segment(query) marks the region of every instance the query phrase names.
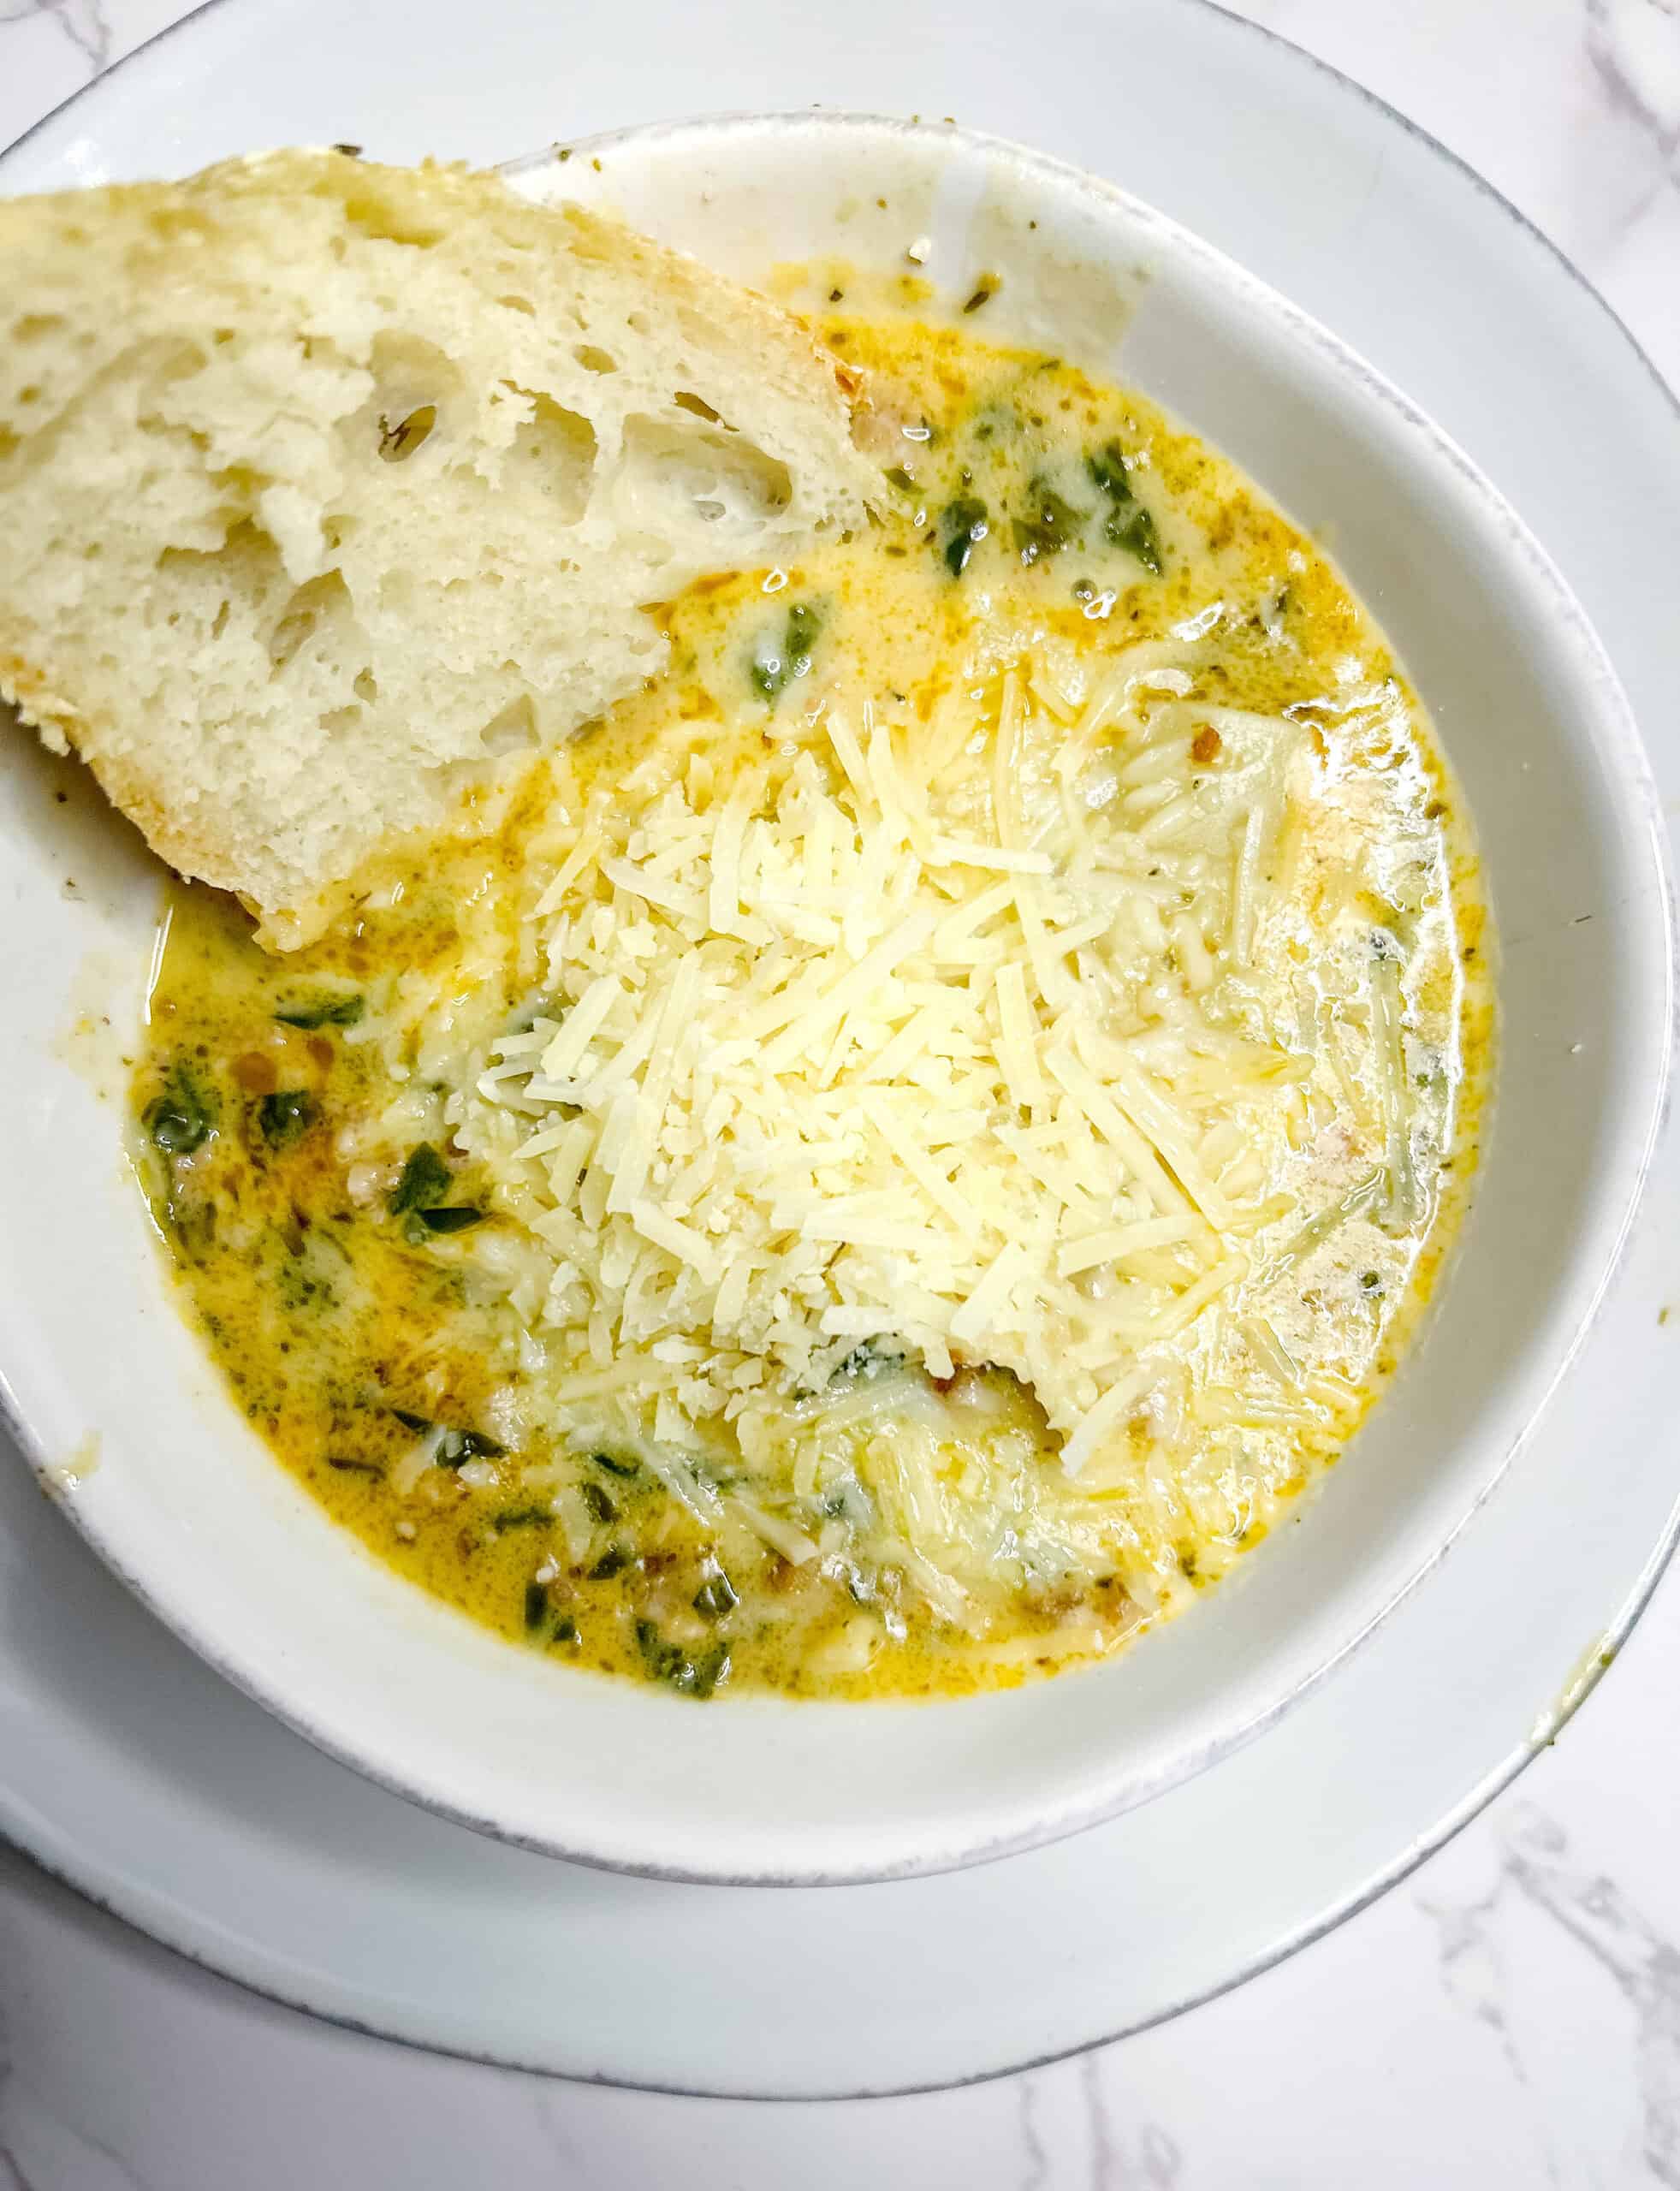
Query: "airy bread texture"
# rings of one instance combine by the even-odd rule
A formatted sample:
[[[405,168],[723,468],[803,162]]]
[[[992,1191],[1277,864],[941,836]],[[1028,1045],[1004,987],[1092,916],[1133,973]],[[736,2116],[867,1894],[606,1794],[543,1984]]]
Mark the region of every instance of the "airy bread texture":
[[[58,751],[72,745],[171,865],[240,894],[272,948],[306,942],[342,908],[359,864],[385,839],[443,819],[466,790],[572,732],[663,666],[666,642],[646,610],[705,572],[774,563],[861,521],[876,475],[853,448],[836,365],[787,314],[688,259],[584,210],[529,205],[489,174],[377,167],[333,151],[290,151],[220,165],[189,180],[0,202],[0,690]]]

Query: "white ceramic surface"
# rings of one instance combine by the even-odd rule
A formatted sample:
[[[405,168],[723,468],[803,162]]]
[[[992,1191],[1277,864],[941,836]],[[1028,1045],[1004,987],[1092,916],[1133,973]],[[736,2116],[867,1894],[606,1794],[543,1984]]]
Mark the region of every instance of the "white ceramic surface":
[[[1355,585],[1378,609],[1446,739],[1477,816],[1500,936],[1501,1045],[1511,1057],[1466,1239],[1420,1354],[1297,1527],[1274,1534],[1232,1586],[1100,1670],[960,1702],[872,1709],[730,1698],[706,1712],[651,1689],[603,1682],[492,1639],[379,1566],[276,1469],[163,1301],[149,1223],[119,1161],[120,1104],[63,1050],[66,995],[103,981],[119,1036],[134,1016],[152,953],[153,894],[93,801],[48,796],[85,789],[77,773],[10,755],[1,812],[17,950],[0,974],[21,1109],[19,1220],[0,1240],[0,1363],[15,1420],[72,1518],[142,1598],[222,1671],[328,1751],[453,1818],[537,1850],[667,1878],[803,1884],[906,1876],[1030,1847],[1159,1794],[1277,1719],[1424,1575],[1527,1435],[1600,1297],[1641,1183],[1666,1072],[1670,1000],[1668,911],[1653,794],[1616,680],[1552,566],[1465,457],[1335,338],[1163,216],[1065,167],[950,128],[810,115],[631,131],[517,170],[531,195],[590,195],[727,270],[763,281],[777,264],[840,254],[886,274],[926,235],[928,278],[959,304],[983,268],[1000,278],[989,330],[1126,374],[1229,452],[1301,520],[1330,533]],[[127,163],[119,134],[102,163]]]
[[[1584,567],[1593,562],[1594,555],[1585,551],[1591,548],[1600,556],[1606,551],[1606,548],[1610,548],[1610,535],[1606,532],[1603,532],[1588,544],[1578,540],[1574,543],[1582,552],[1582,557]],[[1625,1487],[1621,1482],[1621,1476],[1617,1476],[1617,1457],[1614,1457],[1614,1452],[1606,1452],[1606,1481],[1601,1487],[1607,1492],[1611,1490],[1625,1490]],[[1658,483],[1658,506],[1663,506],[1660,502],[1660,480],[1663,480],[1663,454],[1658,442],[1652,442],[1652,474]],[[1635,414],[1638,410],[1638,391],[1635,385],[1633,389],[1624,385],[1620,394],[1626,398],[1624,409]],[[1388,1827],[1398,1827],[1399,1805],[1395,1805],[1390,1814],[1378,1826],[1378,1839],[1384,1831],[1384,1824]],[[1556,326],[1568,326],[1568,312],[1558,305],[1558,296],[1553,296],[1553,306],[1558,306],[1558,319],[1552,324]],[[1356,1744],[1350,1744],[1343,1754],[1352,1766],[1358,1763],[1358,1750],[1356,1750]],[[1544,1635],[1544,1626],[1540,1626],[1529,1635],[1529,1646],[1533,1651],[1535,1645],[1535,1639]],[[1641,1277],[1647,1283],[1653,1273],[1630,1273],[1630,1284],[1635,1284],[1641,1281]],[[1589,1551],[1597,1551],[1597,1547],[1589,1547],[1584,1544],[1582,1547],[1582,1565],[1590,1565],[1590,1560],[1585,1556]],[[1386,1639],[1379,1639],[1378,1643],[1378,1650],[1382,1650],[1388,1646],[1392,1637],[1387,1636]],[[1487,1736],[1487,1726],[1481,1726],[1479,1730],[1479,1736],[1483,1738],[1483,1743]],[[1603,1573],[1599,1573],[1592,1578],[1599,1584],[1603,1584]],[[1578,1576],[1574,1579],[1584,1585],[1589,1579],[1584,1576]],[[1582,330],[1577,325],[1577,329],[1570,329],[1570,335],[1582,335]],[[1472,1545],[1472,1538],[1468,1538],[1463,1547],[1463,1551],[1469,1551],[1469,1545]],[[826,1900],[826,1897],[799,1897],[799,1900]],[[1297,116],[1297,121],[1309,121],[1313,116]],[[1627,1517],[1635,1525],[1638,1525],[1638,1518],[1635,1517]],[[1523,403],[1516,403],[1512,410],[1523,410]],[[1463,1764],[1463,1757],[1457,1757],[1453,1764]],[[1638,1505],[1638,1499],[1632,1499],[1629,1505]],[[1529,423],[1534,423],[1534,415],[1529,411]],[[1625,1550],[1621,1553],[1617,1553],[1617,1558],[1625,1558]],[[1536,472],[1534,478],[1535,484],[1540,484]],[[1258,1750],[1252,1755],[1258,1758],[1262,1754]],[[1329,1810],[1334,1810],[1334,1805],[1324,1805]],[[994,1873],[991,1878],[1001,1878],[1001,1873]],[[1393,1790],[1383,1790],[1388,1795],[1393,1795]],[[1617,575],[1620,579],[1624,572],[1617,572]],[[1316,1709],[1316,1703],[1320,1701],[1315,1701],[1315,1707],[1309,1707],[1309,1709]],[[1422,193],[1425,200],[1429,193]],[[1638,594],[1638,587],[1634,587],[1634,594]],[[1342,1818],[1338,1820],[1335,1823],[1345,1823]],[[1190,1956],[1190,1961],[1194,1964],[1194,1956]],[[1270,1750],[1270,1741],[1265,1747]],[[1558,1610],[1553,1605],[1553,1616]],[[1414,181],[1418,178],[1414,176],[1410,178]],[[1006,1867],[1011,1872],[1015,1867]],[[1167,1805],[1160,1805],[1166,1811]],[[1590,344],[1586,344],[1586,348],[1590,348]],[[1428,206],[1425,206],[1424,211],[1428,211]],[[1439,361],[1437,361],[1437,371],[1439,371]],[[1602,616],[1604,611],[1598,611]],[[1404,167],[1404,162],[1402,162],[1402,167]],[[134,1906],[130,1901],[128,1906]],[[1499,435],[1493,437],[1499,438]],[[1526,1463],[1523,1468],[1527,1468]],[[1449,1660],[1445,1663],[1450,1663]],[[47,1687],[50,1687],[50,1682]],[[1368,1849],[1366,1854],[1369,1854]]]

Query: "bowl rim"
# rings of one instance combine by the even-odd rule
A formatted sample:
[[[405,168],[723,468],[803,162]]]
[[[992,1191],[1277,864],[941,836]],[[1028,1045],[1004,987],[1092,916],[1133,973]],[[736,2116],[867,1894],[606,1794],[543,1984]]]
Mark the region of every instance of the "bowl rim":
[[[846,109],[733,110],[627,125],[502,162],[496,171],[513,180],[556,168],[560,151],[597,157],[651,148],[705,151],[760,133],[880,135],[905,143],[956,145],[966,152],[998,157],[1160,240],[1178,257],[1209,272],[1426,440],[1498,523],[1529,591],[1542,590],[1601,696],[1598,725],[1614,743],[1606,754],[1620,794],[1635,801],[1649,836],[1661,906],[1660,993],[1653,983],[1635,1009],[1662,1026],[1637,1152],[1590,1292],[1524,1416],[1448,1529],[1378,1606],[1345,1633],[1336,1648],[1256,1711],[1224,1726],[1149,1773],[1110,1769],[1086,1797],[1001,1831],[945,1834],[942,1847],[889,1863],[865,1855],[851,1864],[727,1866],[625,1855],[490,1816],[447,1790],[448,1772],[381,1762],[336,1731],[314,1700],[233,1656],[190,1603],[155,1588],[136,1569],[117,1539],[75,1498],[56,1499],[99,1559],[145,1606],[215,1671],[318,1749],[392,1793],[481,1835],[570,1862],[658,1881],[729,1885],[834,1885],[919,1877],[996,1860],[1082,1832],[1181,1784],[1266,1731],[1339,1668],[1425,1581],[1503,1479],[1596,1325],[1627,1247],[1672,1096],[1677,926],[1674,877],[1659,794],[1628,699],[1598,632],[1548,551],[1485,472],[1434,419],[1337,334],[1227,253],[1126,188],[1009,138],[964,127]],[[57,1471],[23,1411],[0,1361],[0,1417],[50,1495],[57,1490]],[[220,4],[211,0],[147,44],[151,45]],[[8,157],[52,117],[46,115],[8,150]]]

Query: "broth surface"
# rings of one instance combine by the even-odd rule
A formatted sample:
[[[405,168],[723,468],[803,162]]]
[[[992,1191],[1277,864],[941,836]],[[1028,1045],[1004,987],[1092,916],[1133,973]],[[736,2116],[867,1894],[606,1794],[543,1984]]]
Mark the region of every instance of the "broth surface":
[[[1229,464],[1137,395],[956,329],[836,316],[821,331],[861,374],[885,484],[879,524],[790,569],[703,582],[665,609],[670,669],[577,744],[477,801],[476,829],[395,851],[347,931],[282,959],[257,950],[237,907],[197,888],[175,892],[134,1094],[135,1159],[191,1314],[259,1435],[335,1517],[404,1575],[529,1649],[705,1697],[741,1686],[845,1697],[960,1692],[1103,1656],[1218,1579],[1340,1452],[1404,1350],[1465,1206],[1488,1078],[1491,1017],[1482,902],[1468,820],[1423,712],[1379,631],[1327,557]],[[680,1101],[665,1084],[714,1020],[667,1005],[687,952],[704,959],[706,1009],[766,1030]],[[803,1054],[750,987],[773,963],[836,1004]],[[891,971],[839,996],[834,969],[889,962]],[[623,1148],[656,1132],[638,1193]]]

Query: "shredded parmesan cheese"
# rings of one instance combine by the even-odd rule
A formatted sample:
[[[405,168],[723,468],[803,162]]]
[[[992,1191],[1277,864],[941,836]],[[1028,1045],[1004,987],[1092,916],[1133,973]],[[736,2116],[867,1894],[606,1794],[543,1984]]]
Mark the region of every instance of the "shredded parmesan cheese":
[[[1058,771],[1069,734],[1047,672],[1031,662],[1005,669],[990,698],[946,698],[935,739],[992,754],[980,803],[961,782],[947,793],[899,751],[902,731],[884,709],[827,707],[818,738],[780,765],[743,768],[719,801],[692,772],[642,770],[641,799],[591,809],[531,914],[558,1012],[538,1050],[523,1031],[497,1044],[459,1119],[460,1139],[518,1193],[560,1262],[542,1314],[549,1326],[608,1336],[604,1364],[588,1351],[561,1389],[574,1401],[634,1387],[658,1397],[660,1435],[698,1438],[720,1414],[751,1437],[734,1381],[744,1362],[763,1360],[787,1394],[819,1387],[860,1339],[899,1346],[943,1376],[965,1360],[1006,1367],[1032,1389],[1074,1473],[1156,1376],[1150,1347],[1181,1332],[1242,1280],[1244,1212],[1202,1093],[1211,1074],[1225,1100],[1261,1099],[1289,1056],[1261,1044],[1240,1056],[1205,1024],[1199,1003],[1217,955],[1249,956],[1262,911],[1258,855],[1272,829],[1294,726],[1271,724],[1262,794],[1204,783],[1176,695],[1119,781],[1146,810],[1102,826],[1103,887],[1066,828]],[[1088,743],[1160,667],[1143,661],[1102,686],[1074,735]],[[672,1342],[699,1339],[681,1380],[661,1359]]]

